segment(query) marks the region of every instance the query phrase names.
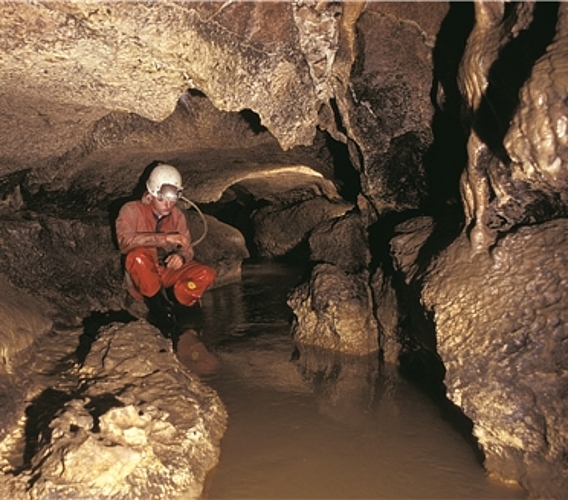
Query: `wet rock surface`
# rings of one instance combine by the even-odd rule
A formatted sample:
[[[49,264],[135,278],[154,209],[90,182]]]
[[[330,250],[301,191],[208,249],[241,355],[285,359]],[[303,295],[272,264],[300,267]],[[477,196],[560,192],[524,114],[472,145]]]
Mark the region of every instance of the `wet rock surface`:
[[[423,85],[430,79],[431,49],[434,33],[430,31],[447,14],[447,4],[430,4],[429,19],[415,24],[411,10],[404,14],[390,3],[384,10],[380,3],[373,3],[365,10],[357,21],[359,58],[353,66],[351,76],[351,97],[353,101],[349,106],[348,121],[351,129],[349,135],[356,143],[363,161],[360,169],[362,190],[380,213],[399,208],[409,209],[419,207],[426,195],[427,176],[424,166],[424,157],[433,140],[430,125],[434,112],[430,98],[431,84]]]
[[[0,255],[4,263],[5,278],[33,298],[43,303],[44,314],[52,321],[60,325],[78,325],[94,311],[105,312],[111,310],[118,311],[124,308],[130,299],[124,287],[121,259],[114,238],[114,221],[110,209],[108,213],[96,211],[87,214],[75,214],[77,218],[70,218],[71,213],[66,213],[59,217],[29,211],[14,213],[4,212],[4,218],[0,219]],[[240,279],[240,267],[243,259],[248,255],[242,235],[235,229],[211,217],[207,217],[206,240],[196,247],[196,258],[218,269],[220,284]],[[192,209],[188,214],[191,229],[197,240],[204,232],[203,224],[198,214]],[[25,331],[27,322],[33,318],[33,312],[27,321],[12,319],[5,324],[18,323]],[[27,305],[21,301],[24,308],[41,309],[30,299]],[[44,334],[46,329],[37,324],[34,336]],[[20,342],[19,337],[14,335],[14,342]],[[10,349],[8,341],[5,349]],[[18,309],[13,308],[14,316]]]
[[[568,261],[564,250],[568,233],[568,220],[560,219],[544,224],[522,228],[502,239],[490,255],[471,256],[467,251],[467,240],[462,236],[442,253],[429,271],[424,285],[423,298],[426,305],[433,313],[437,336],[437,348],[446,369],[445,382],[448,397],[474,422],[474,433],[485,454],[487,469],[505,479],[515,480],[537,496],[551,498],[563,498],[568,488],[565,455],[567,439],[568,341]]]
[[[34,355],[34,349],[37,339],[52,330],[53,322],[49,314],[52,310],[48,303],[30,295],[10,284],[5,277],[0,276],[0,421],[0,441],[4,439],[6,435],[16,424],[24,408],[25,382],[18,367],[25,361]]]
[[[22,361],[18,356],[31,346],[37,338],[51,330],[53,323],[49,315],[52,310],[48,303],[30,295],[10,284],[5,277],[0,276],[0,323],[2,327],[0,331],[0,354],[1,358],[0,373],[9,373],[13,371],[13,367]]]
[[[563,93],[568,81],[565,60],[567,48],[566,27],[568,11],[564,2],[536,4],[522,2],[507,10],[504,2],[475,2],[476,22],[468,40],[460,68],[459,83],[467,109],[464,119],[469,135],[467,148],[468,162],[460,183],[467,221],[471,228],[470,237],[474,251],[485,251],[493,245],[500,235],[522,224],[532,224],[566,216],[567,210],[566,190],[567,186],[566,163],[565,102],[557,96]],[[508,56],[522,53],[523,57]]]
[[[201,493],[205,476],[218,461],[220,440],[225,430],[227,416],[223,405],[214,391],[206,386],[175,357],[170,342],[144,320],[125,324],[115,322],[100,328],[87,353],[78,347],[72,352],[73,342],[78,340],[77,332],[60,333],[52,342],[45,341],[35,361],[40,367],[52,355],[56,355],[51,364],[61,375],[46,372],[43,379],[35,377],[36,384],[27,395],[31,398],[25,430],[16,428],[3,444],[3,457],[12,456],[12,463],[2,462],[4,474],[0,490],[5,498],[93,498],[176,498],[183,494],[187,498],[197,498]]]
[[[255,225],[255,242],[260,256],[275,257],[285,255],[305,241],[310,233],[319,223],[333,219],[344,214],[351,208],[350,204],[340,200],[331,201],[321,197],[314,198],[283,206],[271,206],[257,211],[253,216],[253,221]]]
[[[309,281],[297,287],[287,301],[294,314],[294,318],[291,330],[296,342],[347,354],[363,355],[378,351],[378,333],[376,320],[373,314],[371,293],[367,285],[368,277],[365,273],[350,275],[333,264],[318,264],[312,271]]]

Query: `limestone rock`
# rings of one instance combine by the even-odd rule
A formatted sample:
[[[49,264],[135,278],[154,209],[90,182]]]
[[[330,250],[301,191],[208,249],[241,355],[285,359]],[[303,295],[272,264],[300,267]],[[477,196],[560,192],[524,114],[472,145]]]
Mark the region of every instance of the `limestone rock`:
[[[357,21],[357,54],[352,68],[350,82],[350,94],[343,95],[338,92],[338,104],[349,132],[351,160],[361,173],[361,189],[379,213],[418,207],[426,194],[426,173],[424,169],[423,159],[433,139],[430,127],[434,111],[430,98],[431,85],[424,82],[431,80],[431,48],[437,27],[447,12],[447,6],[442,3],[429,5],[428,20],[392,5],[377,2],[369,4]],[[422,29],[423,24],[428,27],[429,31]]]
[[[364,219],[357,213],[352,211],[340,217],[324,221],[313,230],[309,237],[310,259],[315,262],[324,262],[334,264],[347,273],[355,273],[367,268],[371,260],[371,254],[368,242],[367,230]]]
[[[437,258],[426,279],[423,295],[424,304],[433,311],[439,352],[446,370],[445,382],[448,397],[474,422],[474,433],[485,454],[487,470],[503,478],[517,481],[535,495],[551,498],[563,498],[568,488],[565,459],[568,431],[566,391],[568,387],[568,315],[568,260],[564,249],[567,242],[568,220],[560,219],[543,224],[522,228],[501,240],[490,257],[486,255],[471,257],[467,250],[467,239],[462,236]]]
[[[329,264],[320,264],[315,266],[309,281],[296,288],[289,297],[288,303],[294,314],[292,333],[297,343],[311,345],[348,354],[363,355],[378,351],[378,330],[372,307],[372,300],[365,273],[355,275],[346,273],[336,266]]]
[[[49,424],[49,432],[45,432],[31,461],[34,479],[30,485],[30,498],[45,498],[53,495],[59,498],[175,498],[179,496],[198,498],[202,492],[205,475],[216,464],[219,457],[219,441],[225,430],[227,417],[224,407],[214,391],[201,383],[198,378],[177,361],[168,342],[151,326],[142,321],[125,325],[113,324],[104,329],[94,343],[80,370],[82,386],[64,405]]]
[[[196,88],[208,95],[217,108],[227,111],[254,110],[280,140],[285,149],[294,144],[312,142],[317,118],[317,103],[310,75],[298,42],[291,7],[289,3],[226,3],[162,1],[153,3],[119,2],[104,6],[87,2],[49,2],[34,3],[2,3],[2,37],[0,41],[4,56],[3,95],[24,101],[26,96],[41,95],[46,99],[73,105],[79,110],[95,105],[100,114],[104,109],[127,110],[156,121],[164,120],[173,110],[180,95],[188,88]]]
[[[431,217],[425,216],[411,219],[399,224],[395,228],[395,234],[390,243],[395,269],[401,273],[407,285],[411,283],[420,269],[419,262],[420,253],[428,239],[434,230],[434,222]]]
[[[289,252],[299,245],[302,241],[306,241],[307,236],[320,222],[344,215],[353,205],[337,200],[328,200],[322,197],[315,197],[310,199],[296,203],[291,203],[284,206],[280,205],[263,207],[253,214],[253,222],[255,226],[255,234],[254,239],[260,255],[270,257],[282,256]]]
[[[379,267],[375,271],[372,277],[371,284],[375,308],[375,315],[379,328],[379,345],[384,361],[393,365],[398,365],[401,351],[401,347],[402,307],[397,296],[397,290],[393,283],[392,277],[386,275],[383,270]]]
[[[91,310],[103,310],[107,308],[120,308],[119,292],[122,288],[122,282],[119,258],[112,245],[110,226],[107,220],[59,219],[53,216],[38,217],[31,213],[29,217],[23,217],[20,213],[3,220],[0,226],[0,255],[3,259],[6,276],[18,287],[46,300],[51,305],[50,316],[63,323],[75,324]]]
[[[52,311],[49,305],[41,300],[38,296],[32,296],[16,288],[6,280],[5,276],[0,276],[0,330],[0,373],[11,372],[13,363],[17,355],[32,345],[37,338],[51,329],[53,323],[49,316]]]
[[[195,239],[205,237],[202,242],[195,246],[195,260],[211,266],[217,271],[217,277],[213,286],[220,286],[224,284],[238,282],[241,277],[241,264],[249,255],[243,235],[235,228],[219,221],[213,217],[205,215],[206,227],[203,227],[203,221],[195,219],[198,217],[193,211],[189,216],[190,228]]]
[[[129,192],[137,171],[157,159],[172,162],[190,172],[189,163],[198,164],[196,178],[209,170],[215,155],[205,162],[202,151],[224,149],[229,157],[213,165],[218,174],[224,163],[241,170],[243,165],[232,161],[229,150],[244,149],[271,142],[286,151],[313,144],[318,126],[343,144],[349,144],[351,160],[365,176],[364,189],[379,211],[415,207],[424,193],[422,154],[432,141],[428,131],[432,115],[429,92],[432,69],[431,52],[435,35],[448,9],[445,3],[429,5],[427,15],[415,7],[400,10],[396,4],[313,2],[185,2],[165,0],[152,3],[120,2],[104,7],[86,2],[3,2],[1,6],[2,90],[0,101],[0,142],[4,159],[0,164],[0,175],[24,175],[33,198],[40,192],[74,191],[102,199]],[[197,192],[203,201],[216,201],[222,193],[203,192],[203,183]],[[395,180],[404,181],[404,189],[396,189]],[[416,150],[411,156],[403,152],[409,146]],[[394,176],[388,174],[389,167],[398,171]]]
[[[53,312],[53,307],[37,296],[33,296],[15,287],[6,280],[5,276],[0,276],[0,443],[15,426],[25,405],[24,399],[26,392],[27,381],[23,379],[17,366],[34,355],[33,348],[40,337],[50,331],[53,325],[53,321],[50,316]]]
[[[119,253],[113,240],[113,217],[103,218],[101,212],[87,214],[78,214],[76,219],[70,219],[68,213],[59,218],[52,216],[39,216],[31,212],[26,219],[19,214],[10,216],[0,223],[0,254],[4,262],[6,275],[22,290],[26,290],[49,303],[49,317],[65,324],[75,324],[92,311],[119,310],[124,307],[127,294],[123,286],[123,275]],[[242,260],[248,255],[242,235],[235,229],[207,216],[209,222],[206,237],[197,247],[196,255],[218,270],[218,284],[239,280]],[[6,325],[17,324],[25,332],[27,323],[33,320],[34,315],[28,315],[26,319],[19,319],[15,305],[10,312],[16,313],[12,319],[6,320]],[[199,217],[192,211],[189,216],[194,222],[195,238],[199,237],[203,231]],[[15,339],[11,350],[26,339],[26,335],[9,334]],[[46,329],[38,323],[34,328],[36,336]],[[30,299],[29,304],[35,303]]]
[[[504,139],[504,145],[512,161],[510,177],[512,186],[508,183],[503,183],[500,199],[495,202],[499,214],[505,214],[516,222],[528,218],[533,220],[537,217],[531,204],[538,203],[549,206],[548,214],[541,214],[546,218],[556,213],[566,214],[568,209],[568,121],[566,117],[568,113],[568,104],[563,97],[568,90],[568,66],[565,61],[568,54],[568,10],[564,4],[560,4],[555,38],[543,56],[536,62],[530,78],[519,92],[520,106]],[[520,204],[524,207],[515,206]]]
[[[473,251],[487,251],[501,235],[522,224],[531,224],[566,216],[568,212],[567,189],[565,124],[566,104],[563,99],[568,79],[565,62],[567,49],[566,31],[568,12],[565,4],[519,2],[513,9],[505,9],[505,2],[481,2],[475,2],[476,22],[468,41],[461,65],[460,84],[468,110],[464,121],[469,130],[467,167],[462,176],[460,186]]]

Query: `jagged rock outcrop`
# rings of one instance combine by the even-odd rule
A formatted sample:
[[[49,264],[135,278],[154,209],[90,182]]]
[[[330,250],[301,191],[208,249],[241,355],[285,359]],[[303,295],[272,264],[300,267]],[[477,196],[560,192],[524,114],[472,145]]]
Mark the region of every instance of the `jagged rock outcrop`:
[[[50,331],[53,325],[53,321],[49,316],[54,312],[52,307],[37,296],[33,296],[11,285],[4,276],[0,276],[0,322],[2,326],[0,330],[0,373],[11,373],[13,365],[16,361],[18,353],[21,353],[31,346],[38,337]]]
[[[315,263],[308,281],[297,287],[287,300],[294,314],[292,325],[292,333],[297,344],[303,351],[308,345],[321,350],[337,351],[345,354],[363,356],[376,352],[380,348],[377,321],[374,315],[372,294],[369,284],[369,273],[367,269],[371,259],[366,230],[367,218],[357,210],[352,210],[343,215],[325,220],[315,227],[309,236],[308,241],[311,261]]]
[[[219,457],[219,444],[226,427],[227,416],[224,407],[217,394],[204,384],[175,358],[170,343],[153,327],[143,321],[126,324],[114,323],[102,329],[76,372],[75,386],[69,381],[60,385],[60,390],[49,387],[32,399],[28,412],[24,464],[11,474],[9,480],[0,482],[0,491],[11,498],[42,499],[52,497],[73,499],[98,497],[111,498],[200,498],[206,473],[215,466]]]
[[[106,219],[100,214],[87,215],[77,214],[76,220],[25,212],[10,215],[0,222],[0,256],[3,260],[5,277],[22,289],[45,303],[45,315],[61,324],[74,325],[78,324],[93,311],[119,310],[124,308],[127,293],[124,287],[120,255],[113,240],[113,221],[110,213]],[[196,254],[204,262],[217,268],[219,273],[219,285],[240,279],[240,267],[243,259],[248,255],[244,240],[238,231],[208,216],[209,222],[205,240],[196,247]],[[189,215],[197,239],[203,232],[199,216],[192,211]],[[17,320],[18,312],[13,308],[14,318],[4,323],[9,335],[10,325],[16,322],[26,331],[25,321]],[[35,337],[50,329],[37,324]],[[17,335],[12,335],[16,346],[21,340]],[[33,307],[35,303],[30,299],[28,306]]]
[[[38,338],[50,331],[53,325],[53,320],[50,316],[53,311],[51,306],[46,302],[23,291],[10,284],[4,276],[0,276],[0,444],[16,425],[25,407],[26,382],[18,367],[22,362],[33,355],[33,347]]]
[[[430,4],[427,20],[413,9],[401,11],[407,7],[389,4],[384,8],[378,3],[370,3],[357,21],[357,52],[350,76],[349,92],[337,95],[342,122],[348,136],[352,162],[359,170],[361,177],[361,189],[379,213],[419,207],[428,193],[428,175],[425,169],[424,158],[433,141],[431,125],[434,111],[430,97],[432,65],[432,50],[439,25],[447,12],[447,4]]]
[[[559,249],[565,244],[566,228],[565,218],[567,211],[565,103],[566,75],[566,22],[568,11],[565,4],[518,4],[507,10],[503,2],[476,2],[476,25],[470,37],[461,69],[462,88],[471,112],[468,164],[461,183],[468,233],[473,252],[470,256],[462,236],[437,259],[429,274],[424,291],[424,302],[434,313],[438,350],[446,371],[445,381],[449,396],[474,422],[474,431],[485,454],[487,469],[503,478],[516,480],[536,497],[563,498],[566,490],[565,437],[567,370],[566,333],[563,316],[567,301],[566,260]],[[523,52],[522,60],[514,57]]]
[[[309,234],[319,223],[341,216],[351,208],[351,204],[339,199],[332,201],[319,196],[303,200],[294,203],[290,202],[280,206],[271,206],[260,209],[253,214],[252,219],[255,229],[255,235],[254,240],[260,255],[267,257],[277,257],[289,253],[301,243],[306,241]]]
[[[367,269],[371,261],[371,252],[369,247],[367,229],[367,220],[357,211],[353,210],[340,217],[334,217],[319,224],[311,233],[308,241],[310,249],[310,259],[315,262],[322,262],[334,264],[347,273],[356,273]]]
[[[409,219],[396,225],[389,243],[392,260],[392,269],[377,268],[372,278],[371,287],[375,298],[376,314],[380,325],[381,347],[385,360],[396,365],[401,364],[401,359],[430,351],[435,352],[435,337],[422,331],[420,322],[415,321],[415,317],[421,313],[419,288],[415,286],[416,279],[421,276],[424,264],[431,256],[426,246],[435,229],[435,222],[431,217],[423,216]]]

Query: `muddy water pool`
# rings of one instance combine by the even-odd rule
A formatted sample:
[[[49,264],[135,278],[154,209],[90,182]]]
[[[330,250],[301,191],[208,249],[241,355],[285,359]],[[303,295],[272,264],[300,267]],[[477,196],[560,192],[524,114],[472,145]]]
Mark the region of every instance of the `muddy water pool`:
[[[381,366],[375,358],[349,359],[295,350],[290,335],[290,312],[285,297],[300,278],[300,271],[289,265],[261,262],[244,264],[242,282],[210,291],[204,298],[202,338],[217,354],[221,361],[217,372],[202,378],[216,390],[226,405],[229,416],[228,429],[222,440],[220,463],[210,475],[203,496],[208,499],[263,499],[478,498],[527,498],[526,492],[516,486],[503,484],[487,476],[481,464],[479,453],[461,429],[430,395],[397,373],[396,368]]]

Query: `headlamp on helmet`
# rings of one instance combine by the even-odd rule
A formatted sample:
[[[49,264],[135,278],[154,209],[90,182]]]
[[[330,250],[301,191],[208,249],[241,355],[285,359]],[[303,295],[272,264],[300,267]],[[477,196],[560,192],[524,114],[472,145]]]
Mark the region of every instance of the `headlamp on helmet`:
[[[164,201],[173,203],[177,202],[182,194],[182,190],[178,189],[176,186],[168,184],[163,184],[157,194],[156,198],[160,201]]]

